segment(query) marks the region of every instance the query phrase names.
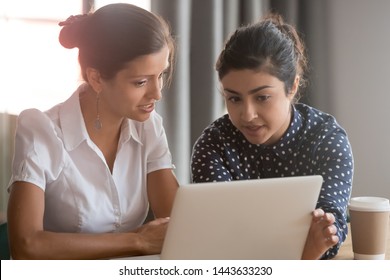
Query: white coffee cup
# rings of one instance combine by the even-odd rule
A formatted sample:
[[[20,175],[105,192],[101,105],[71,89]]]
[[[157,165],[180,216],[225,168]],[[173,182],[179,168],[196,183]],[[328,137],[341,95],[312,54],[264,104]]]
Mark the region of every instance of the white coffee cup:
[[[388,199],[380,197],[365,196],[363,197],[355,197],[350,199],[349,208],[351,230],[352,244],[355,259],[371,260],[375,260],[385,259],[386,245],[389,223],[390,204]]]

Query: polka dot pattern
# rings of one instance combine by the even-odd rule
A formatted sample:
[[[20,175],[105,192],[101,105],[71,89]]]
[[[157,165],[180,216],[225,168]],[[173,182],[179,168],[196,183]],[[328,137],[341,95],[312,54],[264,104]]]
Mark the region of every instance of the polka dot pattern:
[[[338,229],[339,243],[328,251],[322,258],[326,259],[334,257],[347,234],[347,207],[351,192],[353,173],[353,157],[351,147],[346,132],[337,122],[334,117],[304,104],[297,104],[292,107],[294,116],[289,128],[279,142],[269,146],[252,144],[246,140],[242,133],[234,127],[227,114],[220,118],[205,129],[194,145],[191,164],[193,182],[227,181],[279,177],[313,175],[322,175],[324,181],[317,204],[317,208],[321,208],[334,214],[336,218],[335,224]]]

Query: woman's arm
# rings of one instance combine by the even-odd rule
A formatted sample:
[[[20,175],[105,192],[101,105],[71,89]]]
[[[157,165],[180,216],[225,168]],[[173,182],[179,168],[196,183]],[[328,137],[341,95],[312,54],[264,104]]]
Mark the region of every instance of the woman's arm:
[[[224,141],[219,130],[215,128],[207,128],[201,135],[194,144],[191,159],[191,172],[192,182],[195,183],[219,181],[229,181],[236,180],[234,176],[239,174],[232,174],[228,161],[225,157],[225,153],[229,154],[231,150],[227,147],[225,147]]]
[[[171,169],[160,169],[162,170],[153,171],[147,175],[147,191],[150,204],[155,217],[158,218],[164,218],[170,216],[173,203],[175,195],[179,185],[175,176]]]
[[[162,242],[165,235],[167,223],[167,219],[160,219],[147,224],[135,232],[123,233],[90,234],[76,233],[60,233],[45,231],[43,228],[44,206],[44,191],[33,184],[19,181],[12,184],[10,195],[8,210],[8,222],[10,246],[12,258],[17,259],[96,259],[145,254],[155,254],[161,251]]]
[[[327,259],[332,258],[337,255],[340,246],[345,239],[348,232],[347,221],[347,208],[352,189],[352,185],[354,165],[351,147],[349,142],[347,136],[339,131],[335,131],[322,140],[318,146],[315,154],[313,158],[316,162],[317,169],[314,170],[315,174],[322,175],[324,180],[317,205],[323,212],[333,215],[332,223],[336,231],[337,241],[330,249],[325,252],[322,258]],[[326,231],[330,228],[323,224],[322,230]],[[326,241],[327,245],[332,245],[333,242]],[[316,227],[320,229],[322,227]]]

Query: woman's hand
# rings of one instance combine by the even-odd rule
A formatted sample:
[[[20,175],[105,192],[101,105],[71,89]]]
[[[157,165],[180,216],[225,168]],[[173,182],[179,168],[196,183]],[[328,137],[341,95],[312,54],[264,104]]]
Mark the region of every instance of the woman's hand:
[[[140,238],[140,242],[141,254],[144,255],[158,254],[162,252],[161,251],[166,232],[168,224],[169,218],[159,218],[145,224],[136,231]]]
[[[317,209],[313,211],[313,216],[311,224],[302,256],[302,259],[307,260],[314,259],[318,259],[329,249],[338,243],[339,239],[337,235],[337,229],[335,225],[334,226],[335,219],[334,215],[330,213],[326,213],[321,209]]]

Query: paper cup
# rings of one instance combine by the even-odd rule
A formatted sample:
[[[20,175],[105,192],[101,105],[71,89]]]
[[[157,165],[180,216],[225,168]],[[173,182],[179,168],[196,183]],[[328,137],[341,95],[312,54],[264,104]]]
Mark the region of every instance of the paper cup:
[[[350,222],[351,228],[352,245],[355,259],[364,260],[380,260],[385,259],[386,245],[388,230],[390,207],[389,199],[378,197],[373,197],[367,196],[365,197],[357,197],[351,198],[349,205]]]

